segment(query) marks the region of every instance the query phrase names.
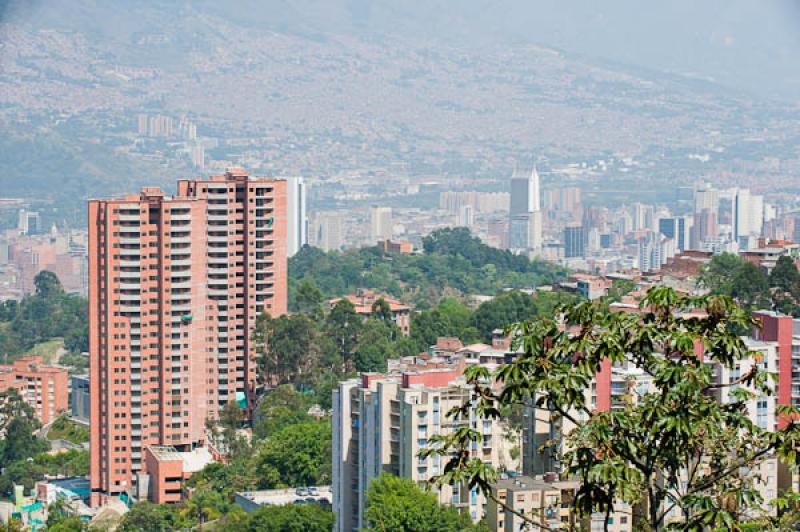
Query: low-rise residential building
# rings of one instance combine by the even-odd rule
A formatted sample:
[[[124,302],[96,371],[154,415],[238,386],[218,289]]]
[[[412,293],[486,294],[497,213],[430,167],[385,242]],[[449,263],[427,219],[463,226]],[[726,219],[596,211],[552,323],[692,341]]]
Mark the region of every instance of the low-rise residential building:
[[[571,508],[571,501],[578,486],[578,482],[562,482],[555,479],[545,479],[526,476],[518,476],[499,480],[492,486],[492,494],[506,506],[492,502],[488,504],[485,521],[490,530],[498,532],[516,532],[520,530],[536,530],[532,527],[517,514],[522,514],[551,529],[568,528],[576,522]]]
[[[406,240],[399,240],[387,239],[379,242],[379,247],[381,247],[385,253],[398,253],[407,254],[413,252],[413,245],[410,241]]]
[[[356,294],[348,295],[344,297],[351,302],[355,308],[356,312],[365,320],[375,316],[373,305],[381,299],[387,303],[391,312],[391,318],[404,336],[410,336],[411,307],[394,298],[384,295],[378,294],[371,290],[363,289],[359,289]],[[339,298],[328,301],[329,307],[333,307],[340,299]]]
[[[68,410],[68,369],[64,367],[45,365],[42,356],[26,356],[15,361],[10,365],[0,365],[0,392],[5,391],[10,388],[16,388],[22,399],[32,407],[37,417],[42,424],[47,424],[53,421],[62,413]]]
[[[138,479],[139,499],[147,499],[156,504],[173,503],[181,501],[184,496],[184,482],[193,474],[201,470],[215,460],[207,447],[198,447],[191,451],[180,452],[173,446],[149,446],[145,449],[144,460],[144,468]]]

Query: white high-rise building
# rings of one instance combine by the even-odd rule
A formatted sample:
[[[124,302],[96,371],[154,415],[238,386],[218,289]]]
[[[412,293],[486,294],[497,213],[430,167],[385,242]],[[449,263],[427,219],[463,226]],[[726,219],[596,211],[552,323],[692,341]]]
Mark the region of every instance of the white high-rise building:
[[[306,185],[303,177],[289,177],[287,180],[287,257],[293,257],[302,247],[308,243],[308,226]]]
[[[751,247],[761,235],[764,221],[764,207],[763,196],[751,194],[750,189],[735,189],[733,192],[732,211],[732,218],[733,222],[732,235],[733,240],[745,248]]]
[[[393,235],[392,209],[389,207],[372,206],[370,210],[370,218],[371,230],[370,234],[372,243],[384,240],[391,239]]]
[[[310,241],[310,245],[317,247],[326,251],[342,249],[344,242],[344,216],[336,212],[329,212],[327,213],[315,213],[311,222]]]
[[[509,217],[509,247],[513,252],[524,253],[538,252],[542,247],[542,221],[540,195],[540,179],[535,166],[530,173],[515,171],[511,179],[511,187]]]
[[[41,220],[39,212],[20,209],[18,217],[18,229],[21,235],[33,235],[41,233]]]
[[[717,213],[719,206],[719,191],[711,187],[711,184],[704,183],[697,186],[694,196],[694,212],[699,213],[706,210]]]
[[[465,205],[460,208],[458,219],[458,225],[462,227],[472,227],[474,224],[474,208],[470,205]]]

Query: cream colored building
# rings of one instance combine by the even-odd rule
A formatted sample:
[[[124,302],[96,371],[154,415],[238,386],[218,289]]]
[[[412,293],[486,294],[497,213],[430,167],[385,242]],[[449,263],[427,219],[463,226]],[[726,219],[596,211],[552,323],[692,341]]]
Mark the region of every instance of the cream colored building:
[[[481,440],[473,443],[472,454],[502,470],[519,471],[521,467],[519,447],[521,443],[520,435],[501,421],[482,420],[471,414],[469,418],[454,420],[446,416],[450,410],[472,400],[472,394],[462,377],[464,366],[463,358],[448,364],[441,359],[431,358],[411,364],[391,364],[394,369],[389,375],[364,374],[358,379],[341,382],[334,392],[333,405],[333,509],[337,517],[336,530],[342,532],[365,528],[364,513],[367,504],[366,495],[370,482],[384,471],[422,484],[441,474],[448,458],[435,456],[423,459],[418,456],[419,451],[427,447],[433,434],[447,434],[461,426],[470,426],[481,433]],[[484,515],[486,501],[481,494],[464,486],[445,486],[436,492],[441,503],[454,506],[478,522]]]

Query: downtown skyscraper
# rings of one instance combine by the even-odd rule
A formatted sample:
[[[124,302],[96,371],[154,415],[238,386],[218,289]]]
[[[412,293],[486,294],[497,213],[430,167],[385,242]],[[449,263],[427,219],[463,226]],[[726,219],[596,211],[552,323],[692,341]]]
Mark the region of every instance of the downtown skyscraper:
[[[307,190],[305,181],[303,177],[286,177],[287,185],[287,257],[292,257],[304,246],[308,244],[309,226],[307,211]]]
[[[190,450],[204,439],[206,419],[214,419],[228,402],[237,402],[248,416],[255,396],[256,352],[250,338],[257,316],[264,311],[277,316],[287,312],[286,257],[286,180],[254,179],[241,169],[230,169],[225,175],[203,180],[180,180],[176,196],[168,196],[156,187],[118,199],[92,200],[89,204],[90,295],[89,299],[91,504],[98,505],[105,497],[123,494],[138,483],[144,449],[151,445],[168,445],[180,450]]]
[[[513,252],[523,254],[534,254],[542,249],[542,218],[540,196],[540,179],[537,171],[534,166],[530,172],[516,170],[512,176],[510,186],[509,233],[508,246]]]

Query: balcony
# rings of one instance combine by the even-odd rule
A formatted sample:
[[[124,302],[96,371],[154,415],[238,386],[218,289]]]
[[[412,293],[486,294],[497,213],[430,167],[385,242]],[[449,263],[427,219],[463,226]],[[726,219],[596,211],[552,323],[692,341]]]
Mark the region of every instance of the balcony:
[[[170,238],[170,245],[190,245],[192,241],[192,237],[187,234],[186,236],[178,236]]]
[[[140,222],[140,214],[138,210],[134,213],[125,213],[122,211],[120,211],[119,218],[120,222]]]

